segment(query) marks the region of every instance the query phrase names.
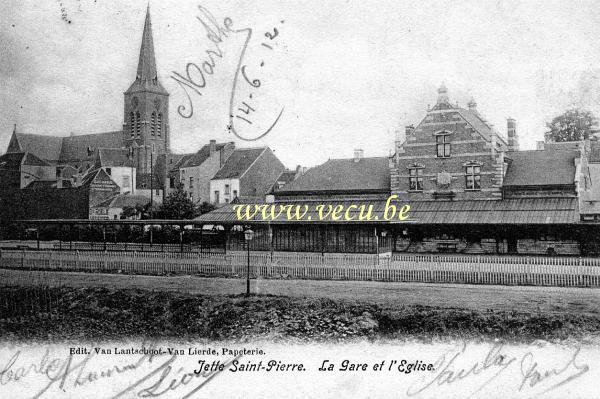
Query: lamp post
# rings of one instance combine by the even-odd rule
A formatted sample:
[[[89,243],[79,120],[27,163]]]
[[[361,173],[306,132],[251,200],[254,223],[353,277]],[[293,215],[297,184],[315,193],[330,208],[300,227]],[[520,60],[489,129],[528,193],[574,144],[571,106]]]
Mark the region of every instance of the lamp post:
[[[244,234],[247,247],[247,271],[246,292],[246,296],[250,296],[250,242],[253,238],[254,232],[249,228],[245,230]]]

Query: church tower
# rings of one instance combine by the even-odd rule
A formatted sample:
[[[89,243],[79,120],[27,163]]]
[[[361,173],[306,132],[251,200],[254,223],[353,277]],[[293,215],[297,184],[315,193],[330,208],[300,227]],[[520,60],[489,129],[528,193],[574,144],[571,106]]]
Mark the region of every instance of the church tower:
[[[145,174],[150,173],[150,163],[151,157],[155,163],[159,155],[169,153],[170,147],[169,114],[168,105],[169,95],[158,79],[151,26],[150,11],[148,6],[145,21],[135,81],[124,94],[124,123],[123,127],[124,141],[128,147],[132,147],[137,161],[138,173]]]

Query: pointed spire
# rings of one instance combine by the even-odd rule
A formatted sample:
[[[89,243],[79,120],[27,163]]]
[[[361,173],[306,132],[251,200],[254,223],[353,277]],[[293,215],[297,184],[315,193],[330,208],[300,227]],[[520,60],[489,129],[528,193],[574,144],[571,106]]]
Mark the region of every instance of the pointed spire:
[[[150,14],[150,7],[148,3],[143,33],[136,78],[143,81],[152,80],[157,79],[157,73],[153,41]]]

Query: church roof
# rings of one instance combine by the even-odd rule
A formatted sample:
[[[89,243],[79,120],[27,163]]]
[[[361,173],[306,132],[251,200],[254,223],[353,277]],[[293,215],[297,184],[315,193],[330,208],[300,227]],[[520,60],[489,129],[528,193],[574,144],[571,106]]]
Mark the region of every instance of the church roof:
[[[119,149],[124,147],[123,134],[122,130],[102,133],[89,134],[66,137],[62,138],[62,146],[59,158],[60,162],[67,162],[75,160],[89,159],[93,159],[96,151],[100,148],[114,148]]]
[[[28,152],[34,154],[38,157],[50,161],[58,161],[60,158],[62,143],[62,137],[35,134],[13,133],[18,143],[18,148],[9,149],[10,152]]]
[[[96,159],[96,167],[134,167],[134,162],[129,156],[129,152],[127,149],[113,148],[98,148],[98,155]]]
[[[127,93],[131,93],[141,91],[148,91],[166,95],[169,95],[158,79],[152,33],[152,29],[149,6],[148,7],[145,20],[137,70],[136,79],[126,92]]]

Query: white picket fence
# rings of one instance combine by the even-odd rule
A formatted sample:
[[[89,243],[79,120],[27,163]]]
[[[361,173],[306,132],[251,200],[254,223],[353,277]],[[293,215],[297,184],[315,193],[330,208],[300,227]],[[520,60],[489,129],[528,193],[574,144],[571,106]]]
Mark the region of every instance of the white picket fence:
[[[250,256],[250,272],[253,277],[348,280],[364,280],[445,283],[600,287],[600,258],[455,255],[396,254],[384,257],[371,254],[354,254],[263,252],[252,252]],[[208,276],[242,277],[246,275],[248,258],[247,252],[229,252],[225,254],[202,254],[198,253],[110,251],[51,251],[1,250],[0,255],[0,268],[34,270],[61,270],[159,275],[166,274],[196,274]]]

